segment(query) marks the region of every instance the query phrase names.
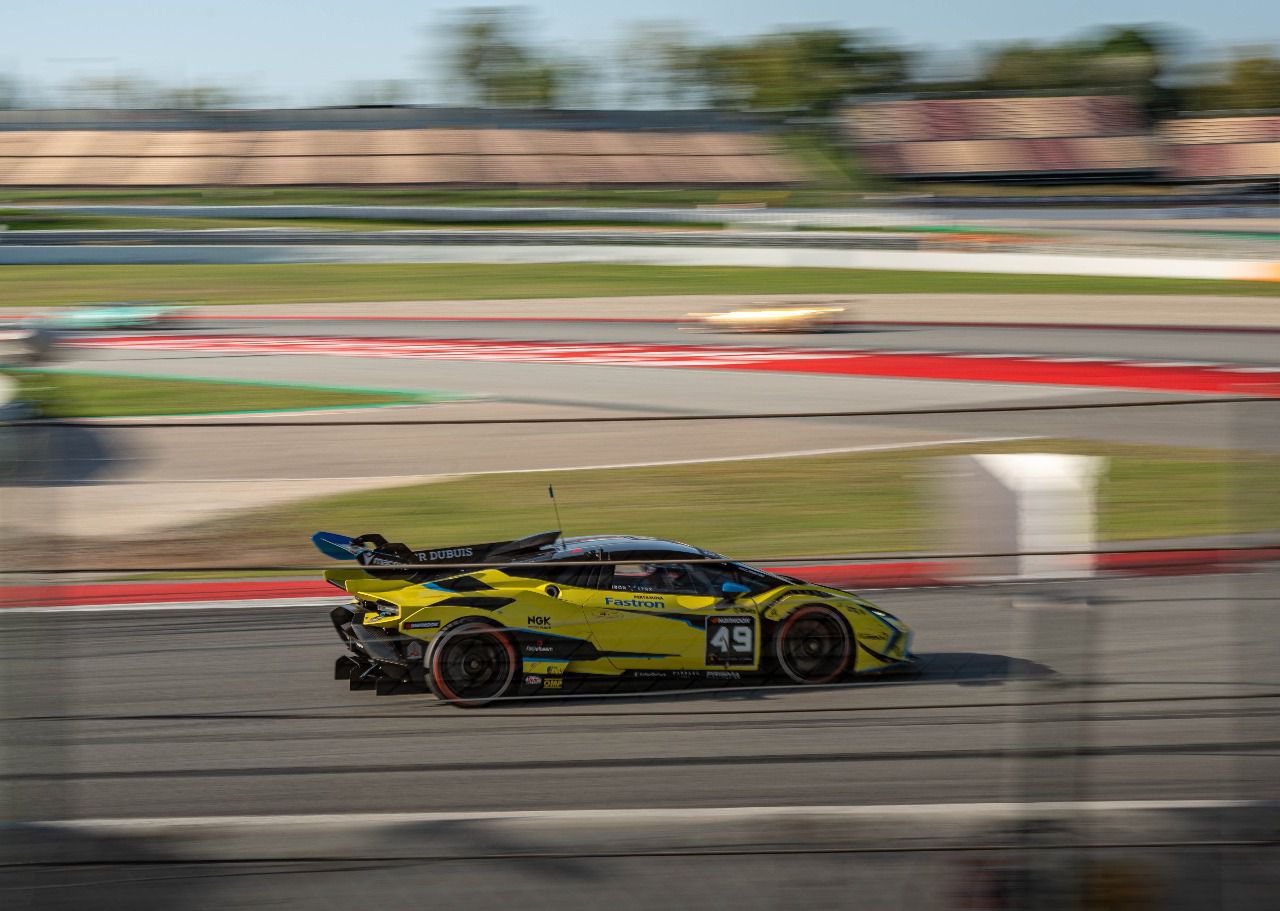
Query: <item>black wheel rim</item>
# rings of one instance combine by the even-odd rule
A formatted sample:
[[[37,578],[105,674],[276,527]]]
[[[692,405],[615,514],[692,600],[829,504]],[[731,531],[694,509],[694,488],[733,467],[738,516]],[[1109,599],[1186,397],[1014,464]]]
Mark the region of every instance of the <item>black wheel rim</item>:
[[[847,662],[848,635],[837,617],[815,612],[796,619],[786,629],[780,656],[789,675],[797,681],[825,680],[838,674]]]
[[[508,646],[493,633],[460,634],[445,644],[438,660],[438,676],[448,691],[458,698],[469,700],[483,700],[495,698],[503,694],[512,677],[512,659]]]

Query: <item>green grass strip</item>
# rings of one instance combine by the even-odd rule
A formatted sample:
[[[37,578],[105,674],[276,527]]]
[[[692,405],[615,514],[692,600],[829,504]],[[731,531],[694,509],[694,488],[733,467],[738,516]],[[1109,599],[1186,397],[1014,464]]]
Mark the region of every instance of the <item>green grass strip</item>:
[[[714,230],[724,228],[722,223],[649,222],[620,220],[589,222],[567,220],[533,222],[495,219],[482,222],[447,222],[407,219],[271,218],[178,217],[146,215],[88,215],[52,213],[48,211],[30,212],[0,210],[0,224],[10,231],[88,230],[171,230],[175,231],[242,228],[247,229],[280,228],[345,231],[468,230],[499,229],[542,230],[560,228],[594,229],[613,228],[672,228]]]
[[[65,305],[112,299],[184,301],[205,304],[404,300],[531,298],[644,295],[813,293],[843,295],[882,293],[1030,293],[1278,296],[1280,284],[1265,282],[826,269],[820,268],[698,267],[558,263],[554,264],[344,264],[35,266],[17,265],[0,268],[0,306]]]
[[[546,496],[547,484],[554,483],[566,534],[625,533],[674,538],[732,555],[807,556],[825,554],[931,550],[949,543],[939,539],[935,481],[938,457],[974,452],[1057,451],[1110,457],[1109,470],[1100,488],[1100,536],[1115,541],[1223,534],[1272,528],[1280,514],[1280,460],[1245,461],[1223,452],[1177,448],[1033,441],[624,469],[602,469],[472,476],[423,485],[331,496],[253,512],[190,530],[203,547],[240,536],[247,529],[280,560],[308,560],[306,537],[315,530],[360,533],[371,530],[417,546],[504,539],[553,527],[555,520]],[[1248,516],[1232,506],[1242,483],[1267,503],[1252,503]]]
[[[66,418],[229,414],[361,408],[435,401],[441,397],[407,392],[361,390],[285,384],[77,372],[12,370],[10,374],[18,381],[20,398],[37,402],[45,416]]]

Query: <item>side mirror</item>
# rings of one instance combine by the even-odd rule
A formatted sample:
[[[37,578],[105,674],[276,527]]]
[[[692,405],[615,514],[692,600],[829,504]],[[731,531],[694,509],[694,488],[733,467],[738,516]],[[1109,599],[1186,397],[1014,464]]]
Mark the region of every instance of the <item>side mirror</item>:
[[[727,600],[734,600],[743,594],[747,594],[751,591],[747,586],[734,582],[724,582],[721,587],[721,592]]]

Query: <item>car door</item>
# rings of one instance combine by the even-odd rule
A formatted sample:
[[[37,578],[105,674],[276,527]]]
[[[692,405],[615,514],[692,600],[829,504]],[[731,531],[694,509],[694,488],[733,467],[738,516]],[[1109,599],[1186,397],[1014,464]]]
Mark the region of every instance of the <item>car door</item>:
[[[670,563],[670,552],[620,554],[604,567],[585,604],[598,646],[616,667],[626,670],[704,670],[718,668],[750,669],[758,663],[758,622],[753,602],[748,597],[731,600],[716,587],[713,578],[698,564]],[[643,562],[646,557],[656,562]]]

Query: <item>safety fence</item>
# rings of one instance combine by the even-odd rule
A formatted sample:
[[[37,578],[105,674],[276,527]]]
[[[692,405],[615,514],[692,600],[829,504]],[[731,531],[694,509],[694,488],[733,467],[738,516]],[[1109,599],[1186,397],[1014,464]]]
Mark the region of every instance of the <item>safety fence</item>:
[[[14,422],[0,429],[6,475],[0,492],[3,688],[4,884],[33,907],[88,898],[139,908],[355,900],[390,889],[491,908],[520,893],[531,907],[668,907],[732,897],[746,907],[843,907],[850,899],[919,908],[1260,908],[1274,892],[1276,700],[1280,691],[1274,668],[1279,402],[1238,395],[1230,398],[1091,400],[780,413],[486,415],[486,404],[392,408],[374,414]],[[349,597],[316,578],[323,568],[358,565],[320,559],[307,538],[319,529],[443,549],[555,528],[580,537],[609,532],[675,538],[795,577],[892,565],[900,578],[864,576],[854,589],[910,627],[919,664],[903,676],[868,676],[816,687],[743,673],[636,679],[595,692],[545,692],[462,712],[411,686],[333,679],[334,660],[347,651],[329,614]],[[1028,499],[999,500],[1024,481],[999,475],[1008,456],[1046,457],[1089,489],[1084,497],[1054,489],[1052,515],[1075,515],[1046,547]],[[720,557],[639,555],[613,562],[697,568],[724,564]],[[270,598],[222,597],[219,586],[264,585]],[[508,561],[451,556],[457,572]],[[99,598],[69,597],[75,587],[104,587]]]

